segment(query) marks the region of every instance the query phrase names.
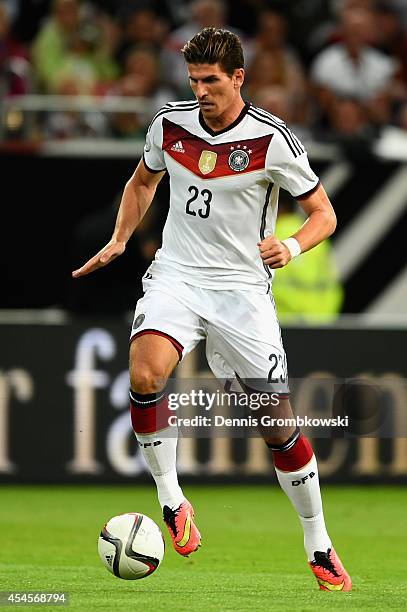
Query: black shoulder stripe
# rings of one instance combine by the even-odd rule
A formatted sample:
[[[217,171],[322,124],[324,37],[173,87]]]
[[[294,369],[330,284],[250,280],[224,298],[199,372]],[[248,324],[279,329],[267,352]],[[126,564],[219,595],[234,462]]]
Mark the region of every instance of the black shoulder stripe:
[[[293,142],[297,144],[296,145],[298,148],[301,154],[305,153],[305,149],[304,148],[299,140],[293,132],[287,128],[289,134],[292,138]]]
[[[169,103],[167,103],[167,104],[160,108],[154,116],[150,124],[151,125],[159,114],[164,110],[168,109],[169,110],[171,108]]]
[[[263,116],[268,119],[272,122],[277,124],[284,128],[289,132],[292,134],[291,130],[288,127],[286,122],[277,116],[261,108],[252,105],[252,109],[258,113],[258,114]]]
[[[279,131],[286,141],[294,157],[298,157],[299,154],[292,144],[290,140],[284,131],[278,125],[274,124],[269,121],[264,119],[265,118],[261,118],[254,114],[253,114],[249,109],[248,114],[249,115],[258,121],[265,124],[270,126]]]
[[[258,115],[270,121],[271,124],[279,128],[284,131],[284,132],[290,140],[295,149],[301,154],[305,152],[302,146],[298,140],[287,126],[283,121],[277,121],[275,117],[269,113],[253,107],[253,111]]]
[[[158,116],[164,112],[172,111],[177,109],[184,110],[188,110],[194,108],[198,108],[199,106],[198,102],[191,102],[187,103],[178,103],[180,104],[169,103],[164,106],[158,111],[153,119],[154,120]]]
[[[156,119],[165,114],[179,110],[183,112],[195,110],[200,107],[198,103],[193,103],[193,106],[183,107],[173,107],[167,108],[167,105],[164,107],[159,111],[157,113],[152,120],[148,128],[148,130],[149,130]]]
[[[192,100],[191,101],[185,102],[168,102],[157,111],[156,116],[160,113],[166,110],[195,106],[197,106],[199,102]],[[153,119],[154,120],[155,116]]]
[[[262,109],[258,107],[252,106],[252,109],[256,111],[259,114],[282,126],[286,126],[286,124],[283,120],[269,112]]]
[[[305,152],[305,150],[298,139],[282,120],[278,121],[277,118],[272,115],[266,111],[253,107],[253,111],[257,113],[258,115],[267,119],[274,125],[280,127],[285,132],[295,148],[300,154]]]
[[[306,152],[304,147],[298,137],[290,130],[290,132],[293,138],[300,148],[301,152],[304,153]]]

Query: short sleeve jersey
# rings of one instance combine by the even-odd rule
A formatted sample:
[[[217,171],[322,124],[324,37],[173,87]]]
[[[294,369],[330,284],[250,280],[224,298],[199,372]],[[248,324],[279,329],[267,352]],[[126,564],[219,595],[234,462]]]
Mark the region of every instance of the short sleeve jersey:
[[[170,208],[163,232],[163,242],[148,272],[180,275],[190,284],[211,289],[254,289],[263,292],[272,280],[272,270],[262,262],[257,243],[274,232],[280,186],[297,198],[305,196],[317,188],[319,180],[310,167],[304,147],[282,120],[247,103],[238,118],[227,128],[216,132],[206,125],[196,101],[168,103],[157,113],[148,130],[144,152],[144,163],[150,172],[168,171],[170,182]]]

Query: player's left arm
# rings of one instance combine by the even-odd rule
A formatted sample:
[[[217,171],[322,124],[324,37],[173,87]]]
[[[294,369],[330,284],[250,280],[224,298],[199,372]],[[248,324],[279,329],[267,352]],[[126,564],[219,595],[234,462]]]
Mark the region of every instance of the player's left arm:
[[[268,236],[258,244],[261,257],[264,263],[274,269],[281,268],[288,264],[291,259],[298,253],[299,248],[301,253],[309,250],[327,238],[335,231],[336,225],[336,216],[333,208],[323,186],[319,184],[316,190],[309,195],[298,199],[299,204],[307,215],[307,219],[301,227],[291,238],[297,241],[298,245],[293,241],[288,240],[288,244],[280,240],[275,235]]]

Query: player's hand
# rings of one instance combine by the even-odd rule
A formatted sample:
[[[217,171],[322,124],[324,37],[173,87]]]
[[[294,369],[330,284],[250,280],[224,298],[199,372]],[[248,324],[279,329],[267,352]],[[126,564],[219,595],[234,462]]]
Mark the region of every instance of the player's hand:
[[[273,235],[265,237],[261,242],[257,243],[260,251],[260,255],[264,263],[273,269],[281,268],[288,264],[292,258],[289,250],[286,245]]]
[[[72,277],[77,278],[88,274],[108,264],[123,253],[125,250],[126,246],[124,242],[110,241],[107,245],[100,250],[95,256],[90,259],[80,268],[72,272]]]

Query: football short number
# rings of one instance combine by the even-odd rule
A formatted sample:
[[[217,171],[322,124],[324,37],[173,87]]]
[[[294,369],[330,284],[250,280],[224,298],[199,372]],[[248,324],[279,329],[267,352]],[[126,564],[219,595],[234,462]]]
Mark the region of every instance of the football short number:
[[[273,353],[269,356],[269,360],[272,364],[269,372],[267,382],[270,383],[276,383],[280,382],[284,384],[287,379],[287,367],[285,353],[283,357],[281,354],[277,355]],[[274,372],[278,366],[280,362],[282,370],[282,374],[278,378],[278,376],[274,377]]]
[[[204,189],[200,191],[196,186],[190,186],[188,190],[191,196],[186,203],[186,213],[195,217],[197,213],[202,218],[208,218],[210,213],[210,204],[212,200],[212,193],[209,189]],[[201,199],[204,207],[200,207],[195,210],[191,208],[191,205],[199,198],[199,204],[201,204]]]

